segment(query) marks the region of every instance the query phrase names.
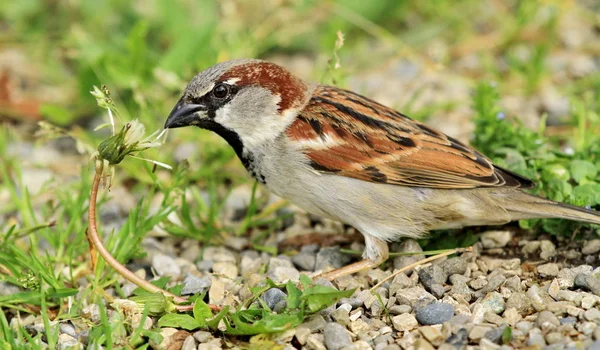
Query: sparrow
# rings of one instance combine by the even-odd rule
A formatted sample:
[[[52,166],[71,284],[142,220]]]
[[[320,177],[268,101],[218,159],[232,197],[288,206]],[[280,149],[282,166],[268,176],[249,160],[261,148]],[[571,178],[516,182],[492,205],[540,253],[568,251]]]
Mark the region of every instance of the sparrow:
[[[279,65],[256,59],[239,59],[220,63],[197,74],[189,83],[165,122],[165,128],[195,126],[215,132],[229,143],[249,173],[271,191],[311,213],[346,223],[361,232],[366,240],[363,260],[322,275],[329,280],[378,266],[388,258],[388,242],[404,237],[422,238],[428,231],[478,225],[500,225],[516,220],[538,218],[561,218],[600,225],[600,213],[534,196],[523,191],[535,186],[531,180],[496,165],[475,149],[397,111],[351,91],[303,81]]]

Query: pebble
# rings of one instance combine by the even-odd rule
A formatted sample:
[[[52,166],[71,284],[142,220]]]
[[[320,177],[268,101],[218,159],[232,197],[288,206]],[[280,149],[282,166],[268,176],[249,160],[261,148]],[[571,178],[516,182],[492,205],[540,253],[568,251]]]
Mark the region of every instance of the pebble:
[[[468,263],[466,259],[462,257],[455,257],[445,260],[441,265],[441,266],[447,276],[450,276],[455,274],[462,275],[466,273],[468,267]]]
[[[554,328],[560,326],[560,322],[558,318],[552,312],[548,311],[541,311],[538,315],[535,322],[536,327],[540,328],[544,331],[546,331]]]
[[[522,319],[522,317],[516,309],[511,307],[512,308],[506,308],[505,312],[503,313],[503,317],[504,317],[509,325],[514,326]]]
[[[343,326],[335,322],[331,322],[326,324],[323,330],[324,341],[325,345],[328,350],[337,350],[344,349],[350,346],[352,342],[351,336],[348,332]]]
[[[428,342],[435,346],[439,346],[443,341],[444,337],[439,327],[431,326],[423,326],[425,327],[420,327],[418,330]]]
[[[230,279],[235,279],[238,275],[239,271],[238,268],[236,264],[231,262],[215,262],[212,267],[213,271],[214,274],[223,276]]]
[[[436,299],[434,296],[421,287],[417,286],[418,287],[407,288],[409,289],[400,290],[396,292],[395,296],[400,304],[407,304],[413,306],[413,307],[418,304],[426,304],[435,301]]]
[[[504,231],[489,231],[485,232],[481,235],[480,240],[482,243],[483,247],[488,249],[495,248],[503,248],[509,243],[512,238],[513,233],[511,231],[507,231],[503,230]]]
[[[581,250],[581,253],[585,255],[597,254],[600,250],[600,239],[594,239],[587,242],[583,246]]]
[[[418,275],[420,281],[427,290],[431,291],[431,287],[436,284],[440,285],[446,282],[448,276],[444,269],[438,265],[432,265],[418,270]]]
[[[481,296],[493,291],[497,290],[506,280],[505,276],[501,274],[498,274],[488,279],[488,283],[478,291],[474,294]]]
[[[466,347],[468,338],[468,331],[464,328],[463,328],[459,330],[454,334],[447,339],[445,343],[451,345],[456,349],[462,349]]]
[[[600,323],[600,310],[599,310],[596,308],[592,308],[587,310],[583,313],[583,317],[587,320],[591,322],[593,322]]]
[[[310,334],[308,337],[306,344],[308,347],[314,350],[327,350],[324,344],[324,338],[322,334]]]
[[[432,325],[441,324],[445,322],[450,320],[454,314],[454,306],[450,304],[444,303],[434,303],[427,305],[423,306],[416,309],[416,318],[420,324],[425,325]]]
[[[57,349],[62,350],[84,349],[83,348],[83,347],[76,338],[75,338],[68,334],[64,333],[63,333],[59,335],[58,340]]]
[[[423,250],[417,241],[411,239],[407,239],[399,245],[398,249],[391,249],[391,251],[398,252],[409,253],[422,252]],[[398,256],[394,258],[393,263],[394,269],[400,269],[412,264],[424,258],[420,255],[412,255],[410,256]],[[412,269],[409,271],[405,271],[405,273],[411,273]],[[396,247],[397,245],[393,243],[392,248]]]
[[[178,277],[181,275],[181,269],[179,265],[175,260],[175,259],[169,256],[162,254],[155,254],[152,258],[152,266],[159,276],[163,276]]]
[[[314,271],[322,271],[328,269],[334,269],[342,267],[346,265],[350,262],[351,257],[346,254],[342,254],[339,249],[339,247],[323,247],[316,255]]]
[[[508,309],[513,308],[521,315],[528,315],[534,311],[531,301],[524,293],[514,293],[507,299],[505,307]]]
[[[482,299],[480,303],[486,311],[490,311],[496,314],[501,314],[505,309],[505,303],[503,298],[501,294],[497,292],[490,292]]]
[[[501,343],[503,334],[506,328],[506,326],[502,326],[500,327],[496,327],[489,330],[484,334],[484,338],[492,342],[493,343],[499,344]]]
[[[209,290],[212,283],[212,279],[208,276],[202,277],[198,277],[191,274],[187,274],[183,282],[183,287],[180,295],[191,295],[199,293],[204,293]]]
[[[292,261],[296,267],[303,271],[315,271],[316,261],[316,255],[313,253],[304,252],[300,252],[292,257]]]
[[[546,263],[548,264],[539,265],[537,268],[538,273],[543,277],[553,277],[557,276],[559,272],[559,268],[558,264],[554,263]]]
[[[191,336],[186,337],[181,348],[181,350],[195,350],[197,349],[197,345],[196,341],[193,336],[189,335]]]
[[[409,331],[416,328],[419,324],[416,318],[410,314],[406,313],[404,314],[403,314],[392,317],[392,323],[394,328],[398,331]]]
[[[261,298],[270,309],[278,313],[285,309],[287,305],[286,297],[287,299],[287,294],[277,288],[271,288],[265,292],[261,297]]]

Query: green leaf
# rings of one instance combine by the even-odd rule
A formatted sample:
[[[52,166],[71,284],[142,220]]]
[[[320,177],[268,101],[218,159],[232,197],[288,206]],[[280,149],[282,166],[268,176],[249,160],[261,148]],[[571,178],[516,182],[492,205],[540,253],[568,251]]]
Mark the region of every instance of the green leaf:
[[[509,344],[512,339],[512,328],[508,326],[507,325],[504,329],[504,330],[501,337],[502,343],[503,344]]]
[[[583,160],[573,160],[570,165],[571,175],[576,182],[580,183],[584,179],[594,179],[598,173],[598,169],[596,167],[592,162]]]
[[[218,314],[211,319],[206,322],[208,326],[212,329],[216,329],[220,321],[228,314],[229,310],[229,306],[225,306]]]
[[[287,300],[287,308],[290,309],[295,309],[299,307],[300,308],[302,291],[297,288],[295,284],[290,281],[289,280],[286,284],[286,289],[288,297]]]
[[[194,303],[193,313],[194,317],[199,324],[206,325],[207,320],[213,317],[212,312],[210,308],[204,301],[200,300],[196,300],[195,305]]]
[[[194,330],[203,326],[202,324],[199,324],[197,320],[193,317],[189,315],[185,314],[178,314],[172,313],[174,314],[166,314],[159,319],[158,324],[159,327],[169,327],[182,328],[188,330]]]
[[[303,312],[300,311],[287,314],[275,314],[265,310],[260,310],[255,309],[251,310],[243,310],[235,313],[230,316],[231,322],[226,322],[227,328],[227,333],[233,335],[251,335],[265,333],[271,333],[280,332],[296,326],[302,323],[303,319]]]

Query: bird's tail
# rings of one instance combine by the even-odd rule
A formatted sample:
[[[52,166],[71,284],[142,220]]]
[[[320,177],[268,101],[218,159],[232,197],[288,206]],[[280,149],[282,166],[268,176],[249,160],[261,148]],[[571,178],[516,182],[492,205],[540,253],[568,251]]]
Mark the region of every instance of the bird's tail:
[[[579,207],[542,198],[519,191],[515,191],[504,197],[500,204],[507,210],[511,217],[511,220],[516,220],[542,218],[559,218],[599,225],[600,225],[600,212]]]

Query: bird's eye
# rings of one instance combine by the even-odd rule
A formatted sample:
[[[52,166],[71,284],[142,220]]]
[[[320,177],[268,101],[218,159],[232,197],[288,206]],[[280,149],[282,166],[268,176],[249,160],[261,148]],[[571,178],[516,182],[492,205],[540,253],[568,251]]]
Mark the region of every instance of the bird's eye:
[[[220,99],[224,98],[228,96],[230,90],[228,85],[224,84],[219,84],[215,86],[212,91],[213,96]]]

